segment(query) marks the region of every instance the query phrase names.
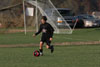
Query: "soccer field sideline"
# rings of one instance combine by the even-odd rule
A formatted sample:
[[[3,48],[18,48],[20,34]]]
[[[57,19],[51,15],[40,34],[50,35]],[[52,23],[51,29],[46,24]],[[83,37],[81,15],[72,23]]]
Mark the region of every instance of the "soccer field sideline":
[[[86,42],[69,42],[57,43],[52,44],[56,46],[60,46],[73,45],[94,45],[92,44],[97,45],[99,45],[100,43],[100,41],[90,41]],[[0,48],[5,47],[10,47],[8,48],[13,47],[28,47],[39,46],[39,44],[17,44],[13,45],[0,45]]]

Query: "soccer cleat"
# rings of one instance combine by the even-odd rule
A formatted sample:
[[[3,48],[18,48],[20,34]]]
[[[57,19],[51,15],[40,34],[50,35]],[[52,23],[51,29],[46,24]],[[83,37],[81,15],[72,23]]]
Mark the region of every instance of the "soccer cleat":
[[[40,56],[43,56],[43,49],[39,49],[40,53]]]
[[[40,52],[40,56],[43,56],[43,53]]]
[[[52,44],[51,49],[51,53],[55,52],[54,51],[54,46]]]

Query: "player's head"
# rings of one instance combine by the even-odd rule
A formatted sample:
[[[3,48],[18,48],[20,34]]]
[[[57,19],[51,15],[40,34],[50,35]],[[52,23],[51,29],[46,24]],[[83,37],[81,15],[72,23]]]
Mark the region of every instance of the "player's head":
[[[46,23],[47,19],[47,17],[46,16],[42,16],[41,21],[42,24]]]

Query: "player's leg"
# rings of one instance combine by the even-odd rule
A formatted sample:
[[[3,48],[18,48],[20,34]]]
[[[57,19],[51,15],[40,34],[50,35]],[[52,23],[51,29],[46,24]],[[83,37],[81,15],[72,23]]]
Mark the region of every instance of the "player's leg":
[[[46,45],[47,43],[46,48],[51,50],[51,53],[55,52],[54,51],[54,47],[55,46],[51,45],[51,41],[49,40],[47,40],[46,43]]]
[[[50,46],[46,45],[46,47],[48,50]]]
[[[41,38],[40,45],[40,49],[39,49],[41,57],[43,54],[43,45],[45,41],[45,37],[42,36]]]
[[[44,44],[41,40],[40,45],[40,49],[39,49],[41,57],[43,54],[43,44]]]

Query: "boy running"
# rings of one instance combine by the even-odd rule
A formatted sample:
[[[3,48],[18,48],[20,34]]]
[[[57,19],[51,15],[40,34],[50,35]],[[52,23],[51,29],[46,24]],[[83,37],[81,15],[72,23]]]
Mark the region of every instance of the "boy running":
[[[54,50],[54,49],[53,45],[50,45],[53,38],[52,39],[54,30],[53,28],[50,24],[45,21],[47,21],[47,17],[46,16],[42,16],[40,28],[39,28],[38,32],[37,32],[34,34],[32,35],[35,36],[41,33],[42,31],[42,35],[40,43],[40,49],[39,49],[41,57],[43,54],[43,44],[46,43],[47,45],[46,44],[47,49],[50,49],[52,54]]]

